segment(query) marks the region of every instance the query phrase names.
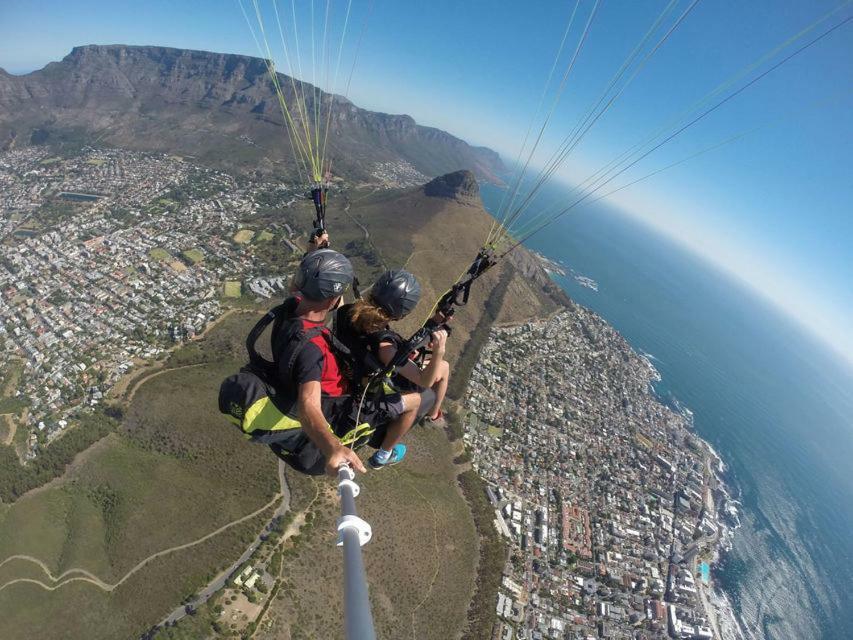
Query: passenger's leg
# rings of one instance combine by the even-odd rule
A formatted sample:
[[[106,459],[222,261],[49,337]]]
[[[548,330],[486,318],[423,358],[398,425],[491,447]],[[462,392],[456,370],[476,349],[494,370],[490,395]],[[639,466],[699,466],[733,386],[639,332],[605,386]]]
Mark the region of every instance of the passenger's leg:
[[[396,418],[389,425],[381,446],[386,451],[391,451],[392,449],[411,428],[417,418],[418,410],[420,406],[420,395],[417,393],[407,393],[403,395],[404,411]]]
[[[449,363],[446,361],[442,361],[439,369],[440,373],[439,379],[433,384],[432,388],[436,395],[436,399],[433,407],[428,416],[430,420],[436,420],[441,413],[441,407],[447,391],[449,380]]]

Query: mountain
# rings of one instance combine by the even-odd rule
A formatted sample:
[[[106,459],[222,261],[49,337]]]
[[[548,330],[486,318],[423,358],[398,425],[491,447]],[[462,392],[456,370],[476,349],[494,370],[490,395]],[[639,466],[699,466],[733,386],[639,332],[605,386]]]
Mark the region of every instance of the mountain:
[[[61,61],[24,76],[13,76],[0,69],[0,147],[54,141],[92,141],[128,148],[183,154],[226,167],[280,172],[293,169],[293,159],[275,91],[262,58],[150,46],[92,45],[77,47]],[[409,116],[372,112],[358,107],[344,97],[323,92],[308,84],[279,73],[277,78],[288,103],[294,103],[294,91],[305,96],[306,110],[311,113],[318,101],[324,116],[332,103],[329,146],[335,174],[355,179],[368,179],[379,163],[407,164],[429,177],[460,169],[470,169],[479,178],[495,181],[504,168],[496,151],[473,146],[439,129],[419,125]]]

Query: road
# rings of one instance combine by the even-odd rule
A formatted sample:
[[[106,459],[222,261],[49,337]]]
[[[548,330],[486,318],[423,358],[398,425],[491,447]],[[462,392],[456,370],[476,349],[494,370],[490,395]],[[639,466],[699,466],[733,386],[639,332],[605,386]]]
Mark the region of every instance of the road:
[[[280,504],[269,521],[258,534],[250,545],[239,558],[200,591],[187,604],[183,604],[176,608],[156,626],[161,627],[175,623],[187,615],[187,607],[195,609],[206,602],[217,592],[225,586],[230,576],[244,563],[248,560],[257,548],[261,541],[261,536],[270,530],[272,522],[276,517],[283,516],[290,508],[290,492],[284,475],[285,465],[283,461],[279,460],[278,471],[282,499]]]
[[[49,580],[55,584],[48,584],[33,578],[18,578],[0,585],[0,591],[17,584],[27,583],[35,585],[47,591],[54,591],[73,582],[86,582],[93,585],[106,592],[112,592],[152,561],[161,557],[196,546],[214,537],[231,528],[255,517],[268,509],[282,497],[277,493],[273,500],[254,512],[226,524],[214,531],[198,539],[157,552],[143,559],[114,584],[107,583],[84,569],[76,568],[69,569],[59,576],[53,576],[46,564],[37,558],[31,556],[19,554],[7,557],[0,564],[2,566],[9,562],[18,561],[28,562],[37,565],[47,576]],[[80,574],[70,578],[71,574]]]

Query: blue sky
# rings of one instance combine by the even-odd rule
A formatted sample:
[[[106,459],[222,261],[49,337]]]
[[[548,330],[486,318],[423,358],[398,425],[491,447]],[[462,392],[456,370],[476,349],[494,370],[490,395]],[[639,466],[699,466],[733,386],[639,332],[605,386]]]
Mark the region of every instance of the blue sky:
[[[655,226],[746,281],[853,361],[853,107],[853,23],[847,24],[613,182],[615,187],[744,131],[756,130],[741,139],[617,194],[611,200],[619,208]],[[349,63],[365,15],[371,13],[349,96],[358,106],[414,116],[419,122],[441,128],[515,157],[575,2],[403,2],[375,0],[370,13],[368,2],[354,1],[343,59]],[[559,177],[569,182],[583,178],[739,70],[837,6],[843,5],[825,27],[853,14],[853,3],[836,0],[768,0],[764,1],[702,0],[566,162]],[[92,43],[154,44],[258,55],[236,0],[122,2],[101,0],[28,2],[5,0],[0,5],[0,66],[13,73],[27,72],[66,55],[73,45]],[[595,98],[627,54],[667,3],[662,0],[602,0],[570,81],[534,162],[541,161]],[[310,2],[296,1],[307,79]],[[347,4],[342,0],[331,0],[331,33],[339,36]],[[325,1],[315,0],[316,32],[319,41]],[[596,0],[581,0],[577,20],[586,19]],[[289,23],[290,2],[278,4]],[[569,42],[578,37],[583,22],[578,22]],[[689,0],[679,0],[676,13],[686,8]],[[280,52],[279,41],[270,34],[270,43]]]

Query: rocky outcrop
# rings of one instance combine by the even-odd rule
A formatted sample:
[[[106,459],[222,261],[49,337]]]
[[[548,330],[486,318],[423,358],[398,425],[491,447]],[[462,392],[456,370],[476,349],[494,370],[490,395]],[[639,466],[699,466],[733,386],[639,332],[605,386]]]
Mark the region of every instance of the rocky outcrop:
[[[479,191],[479,186],[473,172],[466,170],[460,170],[436,178],[424,185],[424,192],[426,196],[450,199],[467,204],[480,204]]]

